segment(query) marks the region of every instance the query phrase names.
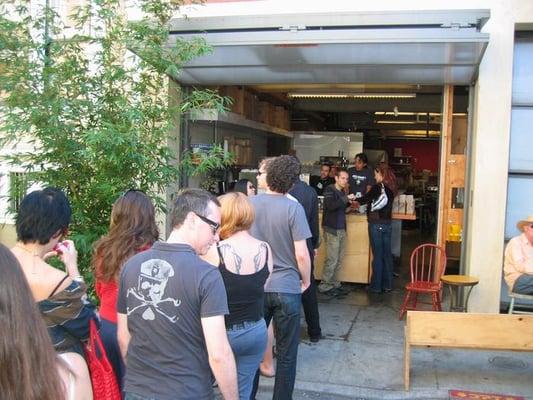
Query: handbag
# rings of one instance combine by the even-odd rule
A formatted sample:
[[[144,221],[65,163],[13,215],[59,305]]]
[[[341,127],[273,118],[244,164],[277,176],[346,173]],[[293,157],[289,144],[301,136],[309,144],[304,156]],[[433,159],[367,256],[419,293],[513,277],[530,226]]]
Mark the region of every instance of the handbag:
[[[371,202],[371,212],[380,210],[386,206],[388,202],[388,197],[387,197],[384,185],[381,182],[381,192],[379,197]]]
[[[94,400],[121,400],[121,395],[115,373],[108,359],[98,331],[94,319],[91,319],[89,323],[90,336],[89,343],[84,346],[85,355],[91,379]]]

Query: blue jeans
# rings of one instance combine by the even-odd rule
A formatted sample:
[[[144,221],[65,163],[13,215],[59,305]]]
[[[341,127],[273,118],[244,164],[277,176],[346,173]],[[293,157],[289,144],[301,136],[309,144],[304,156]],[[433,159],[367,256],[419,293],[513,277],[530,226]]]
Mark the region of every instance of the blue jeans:
[[[156,400],[155,398],[147,397],[146,397],[132,393],[125,393],[124,400]]]
[[[392,229],[391,224],[370,223],[368,229],[373,254],[372,269],[372,275],[369,289],[373,292],[380,292],[384,290],[388,291],[392,289],[393,267],[393,261],[391,249],[391,237]]]
[[[291,400],[296,376],[297,356],[300,332],[301,294],[275,293],[265,293],[265,321],[268,326],[271,319],[274,321],[276,345],[276,355],[277,359],[275,381],[272,400]],[[255,400],[255,395],[257,391],[259,379],[259,371],[258,369],[254,383],[254,387],[250,398]]]
[[[533,275],[524,273],[525,274],[520,275],[518,279],[515,282],[513,286],[513,292],[516,293],[529,295],[533,295]]]
[[[253,385],[255,374],[263,357],[267,342],[267,328],[264,319],[254,322],[244,322],[227,329],[228,339],[234,354],[236,363],[238,378],[239,396],[240,400],[249,400]]]

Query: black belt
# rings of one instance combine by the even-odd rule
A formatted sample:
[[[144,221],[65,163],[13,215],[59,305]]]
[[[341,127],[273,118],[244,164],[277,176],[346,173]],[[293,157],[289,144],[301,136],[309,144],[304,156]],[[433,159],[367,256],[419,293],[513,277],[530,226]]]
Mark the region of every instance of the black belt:
[[[226,325],[226,330],[239,330],[244,329],[252,325],[253,325],[262,320],[262,317],[261,319],[253,321],[253,320],[244,321],[229,325]]]

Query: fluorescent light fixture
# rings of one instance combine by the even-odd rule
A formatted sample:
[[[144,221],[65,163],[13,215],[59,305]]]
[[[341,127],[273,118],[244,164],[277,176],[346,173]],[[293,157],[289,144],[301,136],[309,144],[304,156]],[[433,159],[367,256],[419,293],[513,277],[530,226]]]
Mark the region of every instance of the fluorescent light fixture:
[[[383,116],[400,116],[398,115],[407,116],[413,116],[417,114],[414,112],[402,112],[398,111],[399,112],[377,112],[373,113],[376,115]]]
[[[396,114],[401,115],[409,115],[414,116],[412,115],[426,116],[427,114],[428,113],[420,112],[399,112]],[[388,115],[393,116],[395,112],[391,111],[377,111],[373,113],[378,116],[384,116]],[[432,116],[440,117],[441,113],[430,112],[429,115]],[[453,113],[453,116],[467,116],[467,113]]]
[[[378,124],[415,124],[418,122],[414,121],[396,120],[379,120],[375,122]]]
[[[412,98],[416,98],[416,93],[341,93],[299,92],[291,92],[287,94],[288,98],[317,99],[331,98],[332,99],[393,99]]]

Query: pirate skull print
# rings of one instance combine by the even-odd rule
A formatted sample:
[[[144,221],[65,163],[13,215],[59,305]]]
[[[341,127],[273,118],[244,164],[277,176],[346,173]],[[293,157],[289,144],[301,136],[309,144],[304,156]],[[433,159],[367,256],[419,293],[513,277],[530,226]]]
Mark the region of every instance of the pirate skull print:
[[[126,296],[128,298],[133,297],[133,304],[131,308],[128,302],[127,313],[128,316],[137,311],[142,312],[141,317],[145,320],[154,320],[159,315],[174,323],[178,318],[176,307],[180,306],[181,300],[168,297],[165,298],[165,291],[169,278],[175,275],[173,267],[167,261],[159,259],[151,259],[141,264],[139,279],[136,287],[128,289]]]

